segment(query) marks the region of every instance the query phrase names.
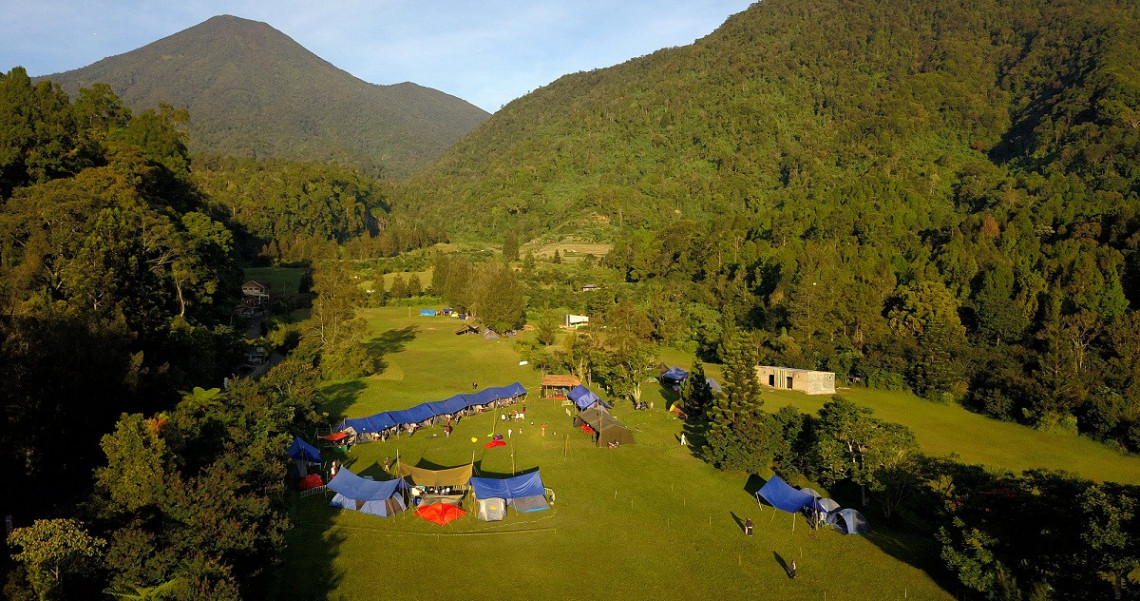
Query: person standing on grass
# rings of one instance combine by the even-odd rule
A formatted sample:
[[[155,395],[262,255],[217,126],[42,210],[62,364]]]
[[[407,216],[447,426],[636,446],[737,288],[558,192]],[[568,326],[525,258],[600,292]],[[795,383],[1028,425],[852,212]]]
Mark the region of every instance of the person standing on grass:
[[[753,523],[750,518],[746,518],[744,526],[745,532],[747,536],[753,536]]]
[[[797,568],[795,560],[792,560],[790,564],[789,571],[789,576],[792,580],[796,578],[796,572]]]
[[[687,441],[686,436],[684,432],[682,432],[680,436],[680,444],[681,446],[685,446],[687,445]]]

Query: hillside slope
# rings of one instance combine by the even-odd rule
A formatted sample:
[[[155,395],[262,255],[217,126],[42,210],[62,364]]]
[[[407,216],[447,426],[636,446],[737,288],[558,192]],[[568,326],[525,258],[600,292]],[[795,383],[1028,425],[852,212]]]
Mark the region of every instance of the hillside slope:
[[[80,69],[46,76],[74,95],[79,88],[104,81],[136,112],[165,103],[188,108],[191,115],[191,150],[257,158],[274,157],[307,160],[332,160],[361,167],[370,172],[402,176],[428,161],[485,120],[489,114],[475,106],[440,91],[410,83],[382,86],[366,83],[324,61],[267,24],[226,15],[219,16],[126,54],[110,57]]]
[[[1136,193],[1137,51],[1139,44],[1136,3],[926,0],[899,4],[854,0],[771,0],[753,5],[692,46],[668,49],[607,69],[569,75],[511,103],[413,179],[404,203],[416,210],[484,218],[456,220],[457,228],[492,230],[516,222],[524,231],[577,230],[589,222],[658,227],[682,216],[704,220],[716,215],[745,215],[778,237],[815,232],[822,236],[859,229],[855,217],[893,216],[909,231],[945,226],[970,177],[1004,168],[1016,173],[1057,171],[1073,175],[1110,195]]]

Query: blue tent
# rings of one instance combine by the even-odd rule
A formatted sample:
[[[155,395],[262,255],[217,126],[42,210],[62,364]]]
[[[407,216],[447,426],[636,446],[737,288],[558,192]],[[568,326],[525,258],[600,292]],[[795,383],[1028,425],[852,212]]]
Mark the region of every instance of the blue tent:
[[[678,385],[684,382],[688,376],[688,372],[678,367],[674,366],[662,373],[659,379],[663,384],[670,385]]]
[[[337,493],[328,505],[385,517],[389,517],[407,508],[400,493],[406,486],[404,480],[398,479],[379,482],[365,479],[346,469],[341,469],[326,486]]]
[[[871,531],[869,523],[859,511],[849,508],[844,508],[830,514],[828,516],[827,522],[833,525],[838,529],[845,534],[863,534]]]
[[[420,313],[421,316],[436,316],[436,311],[433,309],[422,309]]]
[[[490,387],[474,393],[456,395],[442,401],[423,403],[409,409],[385,412],[368,417],[345,419],[338,429],[343,430],[351,426],[357,433],[377,432],[403,424],[420,423],[436,416],[453,414],[473,406],[490,404],[498,400],[516,398],[527,394],[527,390],[519,382],[503,387]]]
[[[374,432],[380,432],[398,425],[397,423],[388,412],[360,418],[353,418],[345,419],[338,430],[343,430],[349,427],[353,428],[357,433]]]
[[[487,405],[499,399],[499,398],[492,389],[488,388],[475,393],[465,394],[462,395],[469,407],[479,405]]]
[[[411,408],[399,411],[391,411],[387,414],[398,424],[408,424],[419,423],[430,419],[435,416],[426,402]]]
[[[322,460],[318,449],[296,436],[288,451],[290,458],[296,460],[302,460],[320,463]]]
[[[710,389],[718,393],[723,393],[722,388],[716,380],[712,378],[706,378],[706,382]]]
[[[579,410],[585,410],[597,403],[599,403],[608,409],[612,407],[603,401],[585,386],[579,385],[567,393],[567,398],[573,401]]]
[[[494,498],[502,498],[508,501],[517,498],[545,495],[545,489],[538,471],[502,479],[481,478],[474,477],[469,480],[477,499]]]
[[[432,410],[435,415],[447,415],[456,413],[469,407],[469,404],[463,395],[457,395],[448,399],[441,401],[427,403],[428,407]]]
[[[506,399],[524,396],[527,394],[527,390],[518,381],[508,386],[487,389],[492,391],[496,394],[498,399]]]
[[[774,507],[789,512],[796,512],[805,506],[810,507],[816,499],[813,495],[798,490],[784,482],[778,475],[773,475],[763,487],[756,493],[757,497],[761,497]]]

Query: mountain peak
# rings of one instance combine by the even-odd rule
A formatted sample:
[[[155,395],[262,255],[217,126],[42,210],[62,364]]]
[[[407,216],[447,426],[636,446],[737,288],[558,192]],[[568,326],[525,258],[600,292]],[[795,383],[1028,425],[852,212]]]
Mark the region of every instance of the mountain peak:
[[[231,15],[220,15],[127,53],[103,59],[87,67],[43,78],[55,81],[71,94],[100,81],[108,84],[136,112],[165,102],[191,111],[191,150],[261,158],[269,156],[303,160],[331,160],[354,165],[368,171],[404,175],[430,160],[490,116],[485,111],[451,95],[413,84],[386,86],[369,84],[330,64],[268,24]]]

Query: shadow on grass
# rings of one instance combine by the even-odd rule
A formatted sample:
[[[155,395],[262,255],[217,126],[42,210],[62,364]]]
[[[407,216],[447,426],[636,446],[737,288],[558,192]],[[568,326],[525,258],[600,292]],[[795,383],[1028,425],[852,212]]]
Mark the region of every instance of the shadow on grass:
[[[252,598],[268,598],[286,601],[317,599],[327,599],[339,601],[345,597],[331,594],[340,587],[345,575],[335,564],[339,549],[346,537],[343,531],[334,529],[333,520],[337,510],[327,506],[332,492],[322,492],[303,498],[291,491],[287,499],[289,515],[294,527],[285,535],[286,546],[282,554],[282,562],[267,575],[269,590],[267,595]]]
[[[366,342],[365,347],[376,365],[376,373],[381,373],[388,367],[384,359],[386,355],[403,351],[407,343],[415,339],[418,330],[418,326],[408,326],[404,328],[388,330]]]
[[[323,410],[327,413],[330,426],[334,426],[344,419],[344,411],[356,402],[360,394],[366,387],[364,383],[358,380],[351,380],[324,388],[322,392],[326,401],[322,404]]]
[[[786,574],[791,578],[791,573],[789,565],[787,561],[777,552],[773,550],[773,555],[775,560],[781,567]]]
[[[701,450],[705,447],[706,443],[707,434],[709,427],[708,423],[702,420],[694,420],[690,419],[684,421],[682,429],[686,437],[690,452],[695,457],[704,459]]]

